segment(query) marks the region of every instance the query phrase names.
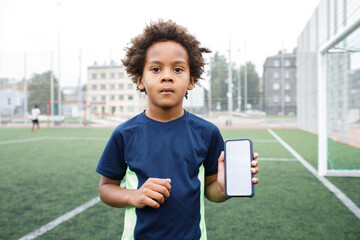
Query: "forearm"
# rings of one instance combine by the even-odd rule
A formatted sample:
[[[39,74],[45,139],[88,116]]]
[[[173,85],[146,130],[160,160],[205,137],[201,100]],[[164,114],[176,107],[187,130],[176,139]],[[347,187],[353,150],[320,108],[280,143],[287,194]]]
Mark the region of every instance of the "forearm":
[[[224,191],[222,190],[221,189],[217,181],[215,181],[209,184],[205,187],[205,195],[207,199],[213,202],[223,202],[229,199],[226,196]]]
[[[112,184],[104,184],[99,187],[99,195],[102,201],[109,206],[121,208],[126,207],[133,206],[131,199],[136,190],[132,189],[125,189],[120,187],[120,186]]]

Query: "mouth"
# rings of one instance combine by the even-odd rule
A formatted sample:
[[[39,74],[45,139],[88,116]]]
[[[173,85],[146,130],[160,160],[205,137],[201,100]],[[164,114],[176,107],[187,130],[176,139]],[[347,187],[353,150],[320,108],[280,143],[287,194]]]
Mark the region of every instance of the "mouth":
[[[175,91],[171,88],[163,88],[160,92],[164,94],[170,94],[174,92]]]

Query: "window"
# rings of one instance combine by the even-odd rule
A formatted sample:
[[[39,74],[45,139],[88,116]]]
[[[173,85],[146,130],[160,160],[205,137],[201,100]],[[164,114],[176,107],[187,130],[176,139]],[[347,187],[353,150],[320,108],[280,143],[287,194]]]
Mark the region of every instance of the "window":
[[[8,105],[11,105],[11,98],[8,98]]]
[[[124,77],[124,73],[122,72],[121,71],[118,75],[120,79],[123,79]]]
[[[96,96],[92,96],[91,100],[92,98],[92,101],[96,101],[97,99],[97,97]]]
[[[128,83],[128,89],[133,89],[133,85],[134,86],[131,82],[129,85]]]
[[[291,85],[289,83],[285,83],[285,90],[290,90],[291,89]]]
[[[280,84],[278,83],[273,83],[273,90],[279,90],[280,88]]]
[[[111,99],[113,101],[115,98],[114,94],[113,96],[112,94],[110,97],[110,101]]]
[[[111,90],[115,89],[115,84],[110,84],[110,88]]]
[[[275,71],[273,73],[273,77],[274,79],[278,79],[279,77],[279,72]]]
[[[97,79],[97,74],[95,73],[94,72],[91,76],[92,79]]]
[[[124,89],[124,84],[119,84],[119,89]]]
[[[119,100],[124,100],[124,95],[119,95]]]
[[[110,73],[110,77],[111,79],[115,79],[115,73]]]
[[[114,114],[116,109],[113,105],[111,108],[111,113]]]
[[[106,85],[105,84],[101,84],[101,89],[104,90],[106,89]]]
[[[120,112],[123,112],[123,106],[120,106]]]
[[[97,112],[97,107],[95,106],[92,107],[92,112],[95,113]]]
[[[97,89],[97,85],[92,85],[92,90],[96,90]]]
[[[102,95],[101,98],[102,101],[105,101],[106,100],[106,96],[104,95]]]
[[[285,67],[289,67],[291,65],[291,61],[289,60],[285,60]]]
[[[280,65],[280,64],[279,60],[274,60],[273,64],[275,68],[276,67],[279,67]]]
[[[128,100],[133,100],[133,96],[131,95],[129,95],[128,98]]]
[[[285,71],[285,78],[288,79],[290,78],[290,71]]]
[[[279,96],[278,95],[274,95],[273,98],[273,102],[275,103],[279,102]]]
[[[290,102],[291,101],[291,97],[289,95],[285,95],[285,102]]]
[[[101,79],[105,79],[106,77],[106,73],[101,73]]]

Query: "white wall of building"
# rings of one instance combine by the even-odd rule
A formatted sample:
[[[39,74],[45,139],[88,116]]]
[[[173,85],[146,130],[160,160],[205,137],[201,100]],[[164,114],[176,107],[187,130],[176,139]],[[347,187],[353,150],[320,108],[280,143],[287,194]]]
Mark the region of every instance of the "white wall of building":
[[[13,115],[16,108],[17,107],[19,107],[23,106],[24,102],[24,93],[20,91],[12,89],[2,89],[4,90],[0,90],[0,106],[1,114],[4,115]]]

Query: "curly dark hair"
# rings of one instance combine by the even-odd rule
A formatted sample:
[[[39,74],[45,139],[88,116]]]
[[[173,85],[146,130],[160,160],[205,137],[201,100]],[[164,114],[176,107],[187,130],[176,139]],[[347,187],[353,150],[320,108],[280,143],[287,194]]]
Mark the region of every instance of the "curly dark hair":
[[[126,49],[126,57],[121,61],[125,67],[128,74],[136,85],[137,83],[137,79],[142,76],[147,52],[148,48],[155,43],[167,41],[174,41],[182,45],[187,51],[190,70],[190,76],[194,78],[194,83],[197,83],[204,71],[205,61],[201,53],[209,53],[212,51],[206,48],[200,47],[200,43],[194,36],[189,33],[185,27],[181,26],[170,20],[166,21],[161,19],[157,22],[153,22],[146,26],[142,34],[137,36],[131,40],[132,46],[127,48]]]

